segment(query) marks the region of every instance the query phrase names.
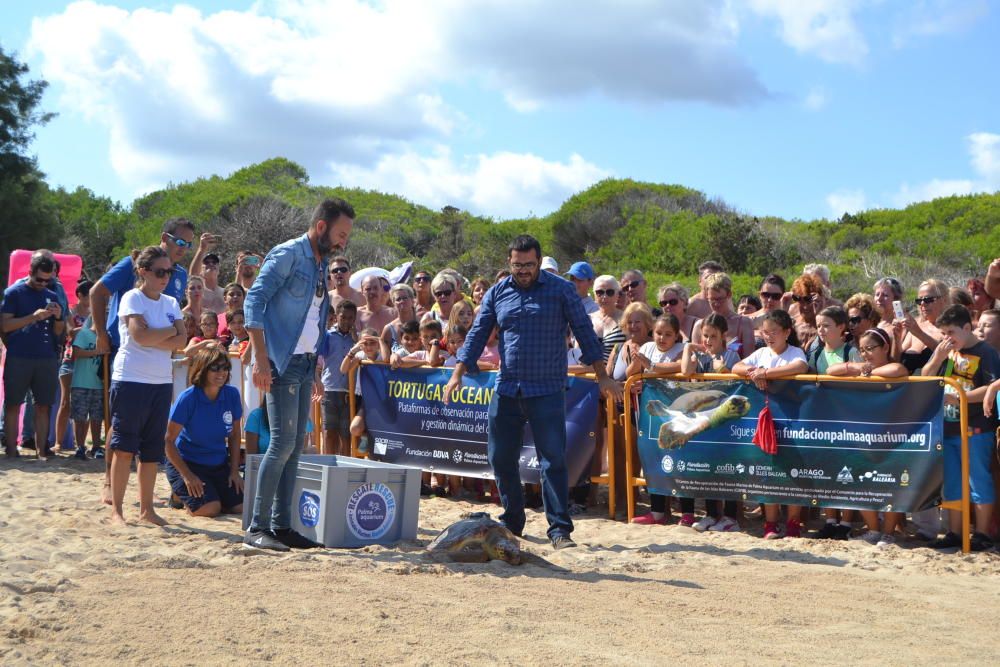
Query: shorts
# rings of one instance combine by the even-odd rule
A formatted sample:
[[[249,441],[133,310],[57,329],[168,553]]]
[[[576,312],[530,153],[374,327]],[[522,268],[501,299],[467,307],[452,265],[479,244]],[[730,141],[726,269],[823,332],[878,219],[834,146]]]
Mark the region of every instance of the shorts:
[[[58,375],[60,378],[64,376],[73,374],[74,366],[74,362],[71,360],[67,361],[63,361],[59,366],[58,371]]]
[[[103,421],[103,390],[73,387],[70,392],[71,410],[71,417],[74,422]]]
[[[54,404],[58,387],[58,371],[59,361],[58,357],[42,358],[30,358],[14,357],[7,355],[3,369],[4,403],[5,407],[18,406],[24,402],[29,388],[32,392],[34,404],[41,406],[50,406]]]
[[[969,457],[970,497],[974,504],[989,504],[995,501],[995,490],[990,470],[995,446],[994,434],[990,433],[982,433],[968,436]],[[962,493],[961,466],[961,436],[945,436],[944,441],[944,479],[942,496],[945,501],[954,501],[961,500]]]
[[[191,462],[185,462],[190,470],[201,480],[204,486],[202,498],[191,496],[183,479],[178,470],[168,461],[165,466],[165,472],[173,492],[187,508],[193,512],[210,502],[218,501],[224,510],[231,510],[242,504],[244,500],[243,493],[230,486],[229,481],[230,468],[228,463],[224,463],[218,466],[207,466]]]
[[[112,381],[110,391],[111,424],[113,431],[110,444],[111,449],[139,455],[139,461],[146,463],[161,463],[164,458],[165,436],[172,399],[173,384],[151,384],[123,381]]]
[[[322,403],[323,411],[323,430],[335,430],[345,439],[349,438],[350,414],[349,394],[345,391],[325,391]]]

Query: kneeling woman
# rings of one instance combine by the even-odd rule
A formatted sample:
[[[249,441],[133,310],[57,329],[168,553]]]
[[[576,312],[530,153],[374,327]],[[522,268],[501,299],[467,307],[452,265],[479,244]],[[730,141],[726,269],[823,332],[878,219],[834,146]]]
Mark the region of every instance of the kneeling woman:
[[[238,513],[242,511],[243,495],[243,481],[240,474],[240,420],[242,416],[242,404],[238,389],[228,384],[232,365],[223,347],[214,345],[198,351],[192,361],[189,375],[191,386],[179,395],[171,410],[165,440],[167,460],[166,471],[172,490],[192,516],[214,517],[223,512]]]

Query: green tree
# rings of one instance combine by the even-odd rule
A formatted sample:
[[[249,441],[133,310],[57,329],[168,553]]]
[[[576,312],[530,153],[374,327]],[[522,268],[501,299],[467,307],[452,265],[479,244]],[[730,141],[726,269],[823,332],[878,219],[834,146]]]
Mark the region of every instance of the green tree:
[[[39,104],[47,84],[44,80],[27,80],[29,68],[0,47],[0,278],[5,285],[10,252],[20,247],[33,248],[55,245],[59,237],[59,231],[52,208],[48,206],[45,198],[47,187],[34,157],[27,153],[34,136],[34,129],[49,122],[55,115],[39,110]]]

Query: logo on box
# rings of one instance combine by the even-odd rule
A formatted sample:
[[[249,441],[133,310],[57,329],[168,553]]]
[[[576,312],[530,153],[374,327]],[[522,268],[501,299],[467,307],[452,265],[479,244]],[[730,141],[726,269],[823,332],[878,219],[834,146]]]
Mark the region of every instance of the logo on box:
[[[320,498],[316,495],[308,491],[302,491],[298,504],[300,521],[305,527],[314,527],[318,524],[320,516]]]
[[[368,540],[374,540],[379,539],[387,533],[394,521],[396,509],[396,501],[389,487],[379,482],[361,484],[353,493],[348,500],[346,508],[346,516],[349,528],[352,534],[359,539]]]

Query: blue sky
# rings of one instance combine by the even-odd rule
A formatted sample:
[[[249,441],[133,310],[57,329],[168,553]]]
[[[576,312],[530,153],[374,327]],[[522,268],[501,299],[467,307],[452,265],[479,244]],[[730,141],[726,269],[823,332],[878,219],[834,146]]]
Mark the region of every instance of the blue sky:
[[[435,208],[449,204],[497,218],[549,213],[572,194],[607,176],[688,185],[754,214],[810,219],[875,207],[896,207],[938,196],[1000,190],[1000,5],[986,0],[704,0],[534,1],[450,0],[198,2],[33,2],[0,3],[0,42],[51,83],[44,107],[60,115],[39,131],[33,148],[50,182],[70,188],[82,185],[126,204],[150,189],[236,169],[279,154],[306,166],[314,183],[376,188]]]

